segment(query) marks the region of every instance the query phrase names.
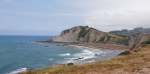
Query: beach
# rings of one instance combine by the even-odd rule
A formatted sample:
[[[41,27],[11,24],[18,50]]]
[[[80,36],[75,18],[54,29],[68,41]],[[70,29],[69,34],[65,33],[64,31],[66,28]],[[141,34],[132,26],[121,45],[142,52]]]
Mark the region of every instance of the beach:
[[[131,49],[127,46],[123,45],[112,44],[108,44],[96,43],[78,43],[73,45],[81,46],[90,47],[101,48],[105,49],[118,50],[127,50]]]

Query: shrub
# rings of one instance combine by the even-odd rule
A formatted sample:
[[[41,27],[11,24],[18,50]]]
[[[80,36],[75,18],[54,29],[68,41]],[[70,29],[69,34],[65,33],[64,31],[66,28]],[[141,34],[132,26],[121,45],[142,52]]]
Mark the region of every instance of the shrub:
[[[86,27],[81,27],[81,32],[80,30],[78,38],[81,38],[82,36],[82,38],[88,33],[90,29],[86,30]]]
[[[137,52],[141,50],[139,49],[135,49],[137,50],[133,50],[133,52]]]
[[[130,51],[125,51],[119,54],[120,55],[126,55],[130,54]]]
[[[141,44],[150,44],[150,40],[146,41]]]
[[[75,65],[73,64],[75,63],[69,63],[66,65],[71,66]]]

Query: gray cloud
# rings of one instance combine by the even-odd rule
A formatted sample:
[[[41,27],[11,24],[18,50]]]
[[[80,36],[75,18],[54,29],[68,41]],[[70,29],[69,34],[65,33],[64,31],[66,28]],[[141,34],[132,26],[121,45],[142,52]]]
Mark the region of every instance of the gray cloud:
[[[94,11],[91,11],[91,14],[88,14],[91,15],[86,18],[85,19],[85,23],[90,25],[91,26],[101,29],[105,31],[120,29],[125,29],[123,28],[131,29],[137,27],[146,27],[144,28],[150,27],[150,7],[149,9],[150,5],[147,3],[150,3],[150,1],[146,0],[126,0],[125,4],[124,2],[118,2],[118,3],[114,1],[114,3],[112,3],[112,5],[116,4],[115,6],[111,7],[111,3],[108,5],[110,5],[110,9],[107,8],[106,10],[104,9],[100,10],[98,9]]]
[[[144,28],[150,27],[150,1],[148,0],[91,0],[93,1],[87,0],[83,0],[79,2],[78,2],[78,0],[72,4],[75,7],[81,9],[83,9],[88,16],[85,17],[83,21],[90,26],[97,28],[101,30],[108,31],[112,30],[128,28],[126,29],[132,29],[136,27],[146,27]],[[74,4],[77,3],[79,4]]]
[[[62,31],[61,30],[72,27],[76,25],[88,25],[103,31],[119,30],[124,29],[132,29],[136,27],[139,27],[150,28],[150,0],[62,0],[50,1],[48,0],[42,1],[44,5],[46,3],[48,4],[44,6],[39,6],[41,0],[36,1],[38,2],[33,2],[37,0],[28,0],[24,2],[26,2],[32,3],[27,6],[25,5],[29,3],[25,3],[19,0],[1,0],[8,3],[3,3],[5,7],[1,7],[0,10],[1,18],[1,23],[3,24],[1,29],[6,29],[4,30],[10,29],[15,25],[19,27],[20,27],[20,29],[16,28],[12,29],[25,30],[32,30],[30,29],[39,30],[44,30],[57,33],[57,34]],[[53,2],[57,4],[52,5],[48,2]],[[32,27],[37,26],[37,29]],[[30,26],[32,28],[27,28]],[[55,29],[53,28],[57,28],[57,30]],[[36,8],[37,6],[37,9],[33,9]]]

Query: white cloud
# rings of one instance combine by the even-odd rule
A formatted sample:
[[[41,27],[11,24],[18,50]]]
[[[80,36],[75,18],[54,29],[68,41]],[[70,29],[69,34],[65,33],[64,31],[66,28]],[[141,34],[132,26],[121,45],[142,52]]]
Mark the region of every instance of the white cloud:
[[[88,25],[99,29],[105,31],[107,31],[119,29],[123,29],[127,28],[128,29],[132,29],[136,27],[143,27],[147,28],[150,27],[150,4],[149,6],[150,1],[148,0],[110,0],[112,1],[108,0],[103,1],[101,0],[93,0],[95,1],[90,4],[89,2],[89,6],[87,5],[87,8],[84,4],[80,4],[82,8],[83,5],[86,9],[89,8],[88,15],[84,20],[85,24],[89,24]],[[90,5],[94,5],[92,6],[90,6]]]
[[[26,9],[12,8],[8,9],[0,10],[0,13],[5,14],[13,15],[18,16],[16,15],[23,16],[40,16],[39,18],[41,18],[41,16],[48,17],[52,16],[57,17],[63,17],[61,18],[56,20],[65,20],[63,19],[62,18],[70,18],[64,23],[67,24],[69,23],[69,25],[73,26],[74,24],[79,25],[82,23],[82,24],[91,26],[92,27],[96,28],[103,31],[107,31],[121,29],[132,29],[136,27],[142,27],[149,28],[150,26],[150,0],[57,0],[58,4],[59,4],[58,7],[53,8],[52,9],[53,5],[49,5],[41,6],[39,7],[44,8],[41,10],[40,8],[36,10],[33,9],[32,6],[38,5],[39,6],[37,3],[31,4],[31,9],[27,7]],[[13,0],[3,0],[6,2],[11,2],[15,0]],[[61,21],[60,24],[54,24],[59,26],[59,25],[63,23]],[[68,21],[72,22],[71,25]],[[20,5],[22,4],[18,4],[18,6]],[[49,19],[52,20],[53,22],[53,19]],[[29,0],[28,0],[29,2],[31,1]],[[57,7],[57,2],[56,5]],[[74,19],[69,19],[72,18]],[[74,20],[77,19],[79,20]],[[78,22],[80,23],[75,23]],[[19,3],[18,1],[17,3]],[[8,6],[7,8],[9,8]],[[60,8],[61,7],[63,8]],[[51,9],[53,10],[50,10]],[[32,10],[34,11],[31,11]]]

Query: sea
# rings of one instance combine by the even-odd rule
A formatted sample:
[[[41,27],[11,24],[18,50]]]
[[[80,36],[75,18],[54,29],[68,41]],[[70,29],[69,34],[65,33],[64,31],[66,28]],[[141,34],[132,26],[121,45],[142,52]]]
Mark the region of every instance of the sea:
[[[61,64],[65,64],[69,63],[80,64],[86,63],[93,62],[97,60],[100,60],[113,57],[117,55],[122,52],[124,51],[122,50],[112,50],[99,48],[89,47],[79,46],[69,45],[65,45],[57,43],[41,43],[36,41],[50,40],[53,36],[28,36],[10,35],[0,35],[0,74],[16,74],[19,72],[24,71],[30,69],[37,69],[50,66],[52,65]]]

